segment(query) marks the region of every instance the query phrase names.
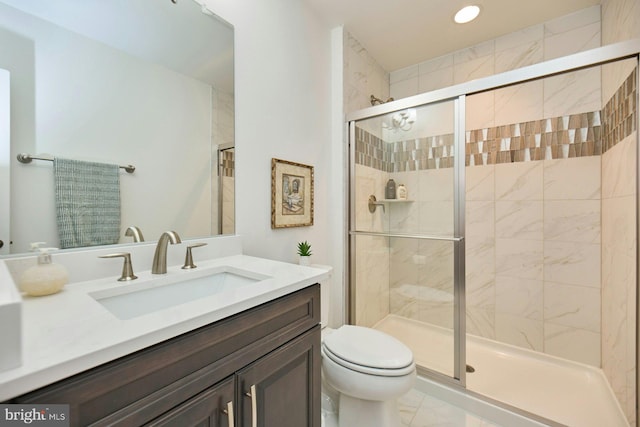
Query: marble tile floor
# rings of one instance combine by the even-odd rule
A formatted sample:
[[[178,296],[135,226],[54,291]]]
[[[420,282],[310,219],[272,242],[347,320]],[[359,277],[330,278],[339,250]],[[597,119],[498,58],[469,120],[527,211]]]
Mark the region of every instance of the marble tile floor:
[[[490,422],[449,403],[414,389],[398,399],[398,405],[401,416],[401,427],[502,427],[497,424]]]

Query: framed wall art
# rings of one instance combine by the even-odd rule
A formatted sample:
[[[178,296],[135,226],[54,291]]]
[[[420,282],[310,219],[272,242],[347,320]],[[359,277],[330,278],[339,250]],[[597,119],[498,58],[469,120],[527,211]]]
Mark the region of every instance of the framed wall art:
[[[273,158],[271,164],[271,228],[281,228],[307,226],[313,225],[314,207],[314,170],[311,166]]]

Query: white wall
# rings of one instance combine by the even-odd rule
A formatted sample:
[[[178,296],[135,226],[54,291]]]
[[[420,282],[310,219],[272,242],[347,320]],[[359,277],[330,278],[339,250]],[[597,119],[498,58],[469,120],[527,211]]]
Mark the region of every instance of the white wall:
[[[331,111],[331,41],[330,30],[304,3],[297,0],[250,0],[230,2],[221,0],[203,0],[210,9],[232,24],[235,30],[236,105],[236,233],[242,235],[244,254],[297,263],[296,243],[305,239],[311,243],[314,255],[313,262],[339,267],[343,261],[336,255],[344,243],[335,238],[331,218],[344,214],[340,208],[341,188],[334,188],[333,173],[341,173],[332,166]],[[315,173],[315,209],[313,226],[287,229],[271,229],[271,157],[312,165]]]
[[[184,237],[210,235],[210,216],[211,86],[156,65],[145,62],[36,18],[2,5],[0,43],[4,51],[20,40],[21,51],[2,55],[1,66],[13,72],[11,159],[19,153],[44,153],[83,160],[136,165],[135,174],[121,173],[122,226],[139,225],[148,240],[156,239],[166,228],[173,227]],[[11,165],[12,194],[11,205],[12,252],[26,252],[29,242],[44,241],[51,246],[58,246],[55,218],[53,170],[51,163],[35,161],[27,166],[14,161]]]

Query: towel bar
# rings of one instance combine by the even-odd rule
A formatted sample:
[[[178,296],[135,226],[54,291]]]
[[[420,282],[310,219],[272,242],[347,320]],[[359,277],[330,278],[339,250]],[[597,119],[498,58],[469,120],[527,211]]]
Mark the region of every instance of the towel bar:
[[[23,153],[17,154],[17,159],[19,162],[27,164],[32,162],[32,160],[36,160],[53,161],[53,157],[37,156],[33,156],[29,154]],[[129,173],[133,173],[135,170],[135,166],[131,165],[127,165],[125,166],[119,165],[119,168],[125,169],[124,170]]]

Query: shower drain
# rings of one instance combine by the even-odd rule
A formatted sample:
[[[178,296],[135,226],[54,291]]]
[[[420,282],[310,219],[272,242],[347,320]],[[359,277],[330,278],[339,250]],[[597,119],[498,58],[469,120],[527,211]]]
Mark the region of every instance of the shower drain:
[[[466,372],[469,373],[473,373],[475,372],[475,368],[474,367],[470,365],[466,365]]]

